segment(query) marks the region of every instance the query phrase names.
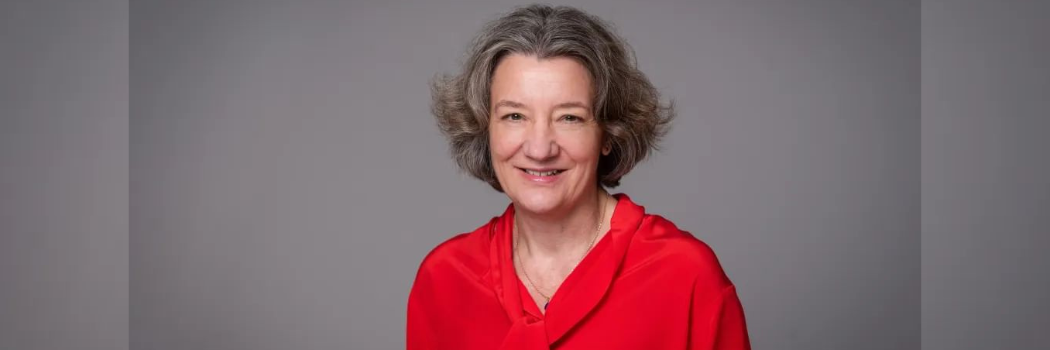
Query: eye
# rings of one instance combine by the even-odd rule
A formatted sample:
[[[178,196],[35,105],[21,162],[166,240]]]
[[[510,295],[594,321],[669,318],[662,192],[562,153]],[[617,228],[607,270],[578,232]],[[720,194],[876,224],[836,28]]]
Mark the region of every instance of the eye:
[[[562,117],[563,120],[574,123],[581,122],[583,121],[583,118],[573,115],[566,115]]]
[[[503,119],[515,121],[521,120],[525,117],[517,113],[512,113],[504,116],[501,118]]]

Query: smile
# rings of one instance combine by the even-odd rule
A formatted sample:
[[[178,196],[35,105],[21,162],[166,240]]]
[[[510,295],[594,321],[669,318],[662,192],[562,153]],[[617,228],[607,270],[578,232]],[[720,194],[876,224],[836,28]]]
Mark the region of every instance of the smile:
[[[523,177],[530,182],[536,184],[552,184],[556,182],[562,177],[559,175],[565,171],[565,169],[535,169],[517,168],[520,170]]]
[[[543,171],[539,171],[530,169],[526,169],[518,168],[520,169],[528,174],[536,176],[552,176],[560,173],[564,171],[565,170],[558,170],[558,169]]]

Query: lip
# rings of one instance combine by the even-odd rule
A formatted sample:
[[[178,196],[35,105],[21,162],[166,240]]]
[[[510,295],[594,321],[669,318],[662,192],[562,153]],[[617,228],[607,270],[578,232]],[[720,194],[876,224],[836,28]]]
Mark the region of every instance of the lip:
[[[565,173],[566,169],[548,168],[529,168],[527,169],[539,172],[544,172],[554,170],[560,170],[560,172],[554,175],[544,176],[539,176],[530,174],[525,171],[525,168],[517,168],[519,173],[527,180],[534,183],[543,184],[550,184],[555,182],[561,178],[564,173]]]

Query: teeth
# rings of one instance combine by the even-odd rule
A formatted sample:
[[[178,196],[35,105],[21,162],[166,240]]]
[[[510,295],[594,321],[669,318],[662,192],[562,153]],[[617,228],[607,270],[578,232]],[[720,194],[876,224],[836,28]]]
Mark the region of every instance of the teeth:
[[[553,170],[545,172],[539,172],[527,169],[525,169],[526,172],[531,175],[538,176],[551,176],[560,172],[561,171],[555,170]]]

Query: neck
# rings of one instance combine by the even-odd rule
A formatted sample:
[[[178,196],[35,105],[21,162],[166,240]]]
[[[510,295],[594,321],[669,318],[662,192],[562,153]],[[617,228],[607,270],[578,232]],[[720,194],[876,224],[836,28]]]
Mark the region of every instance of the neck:
[[[516,208],[514,217],[517,243],[521,245],[519,253],[534,257],[544,257],[551,259],[558,257],[573,257],[578,255],[578,251],[588,249],[592,241],[596,241],[600,231],[597,226],[601,212],[611,198],[604,189],[598,188],[579,203],[567,211],[563,211],[558,215],[540,215]],[[606,209],[601,225],[608,221],[611,213]]]

